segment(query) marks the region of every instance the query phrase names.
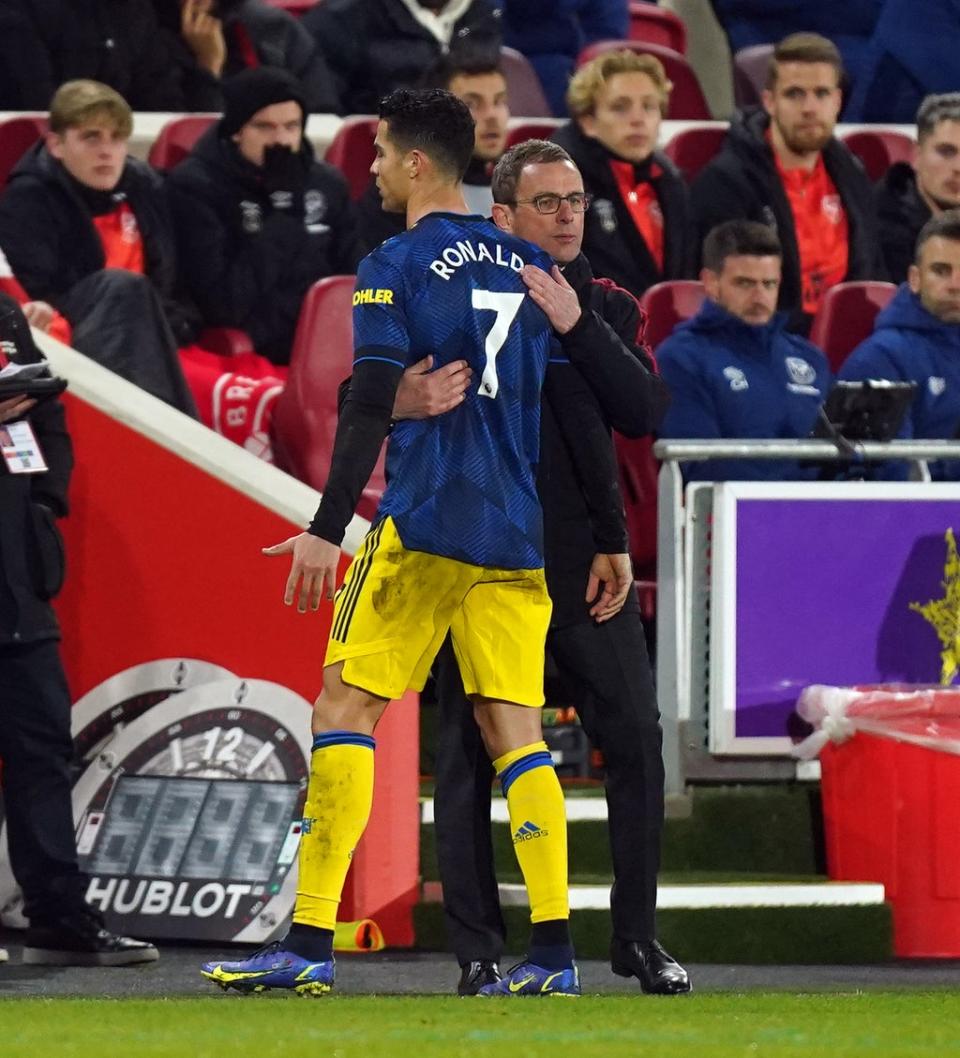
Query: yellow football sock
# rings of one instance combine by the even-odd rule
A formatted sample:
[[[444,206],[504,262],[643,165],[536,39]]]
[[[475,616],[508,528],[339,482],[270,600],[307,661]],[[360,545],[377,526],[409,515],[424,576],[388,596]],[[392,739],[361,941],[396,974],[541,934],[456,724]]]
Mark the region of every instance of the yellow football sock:
[[[531,912],[531,922],[537,922],[569,918],[567,840],[564,797],[547,747],[542,741],[509,752],[493,761],[507,800],[514,848],[526,885]]]
[[[374,782],[374,739],[369,735],[346,731],[329,731],[314,738],[310,775],[299,848],[299,876],[293,922],[334,931],[344,882],[355,847],[363,833],[370,815]]]

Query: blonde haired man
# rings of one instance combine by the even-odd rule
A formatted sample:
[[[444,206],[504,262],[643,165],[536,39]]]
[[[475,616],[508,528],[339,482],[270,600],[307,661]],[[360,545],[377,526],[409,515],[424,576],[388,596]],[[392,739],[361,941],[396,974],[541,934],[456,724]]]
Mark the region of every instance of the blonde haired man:
[[[657,148],[661,123],[672,87],[658,58],[626,50],[603,54],[580,68],[571,80],[566,97],[572,120],[553,138],[566,149],[583,175],[586,190],[594,197],[586,218],[583,249],[596,275],[610,278],[636,296],[661,280],[691,277],[695,257],[686,187],[677,169]]]
[[[16,167],[0,199],[0,242],[14,272],[31,298],[47,301],[66,317],[73,330],[73,346],[181,411],[196,414],[177,356],[177,344],[191,341],[196,316],[175,295],[177,269],[174,238],[164,189],[158,175],[144,163],[127,156],[133,112],[121,95],[107,85],[91,80],[74,80],[59,87],[50,104],[50,132]]]

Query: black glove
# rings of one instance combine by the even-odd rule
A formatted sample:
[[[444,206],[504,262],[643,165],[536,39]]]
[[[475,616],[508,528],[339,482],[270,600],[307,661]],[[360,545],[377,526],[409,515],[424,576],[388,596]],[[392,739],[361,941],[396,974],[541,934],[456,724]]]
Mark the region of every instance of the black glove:
[[[274,145],[264,148],[262,184],[273,210],[295,216],[302,216],[306,173],[300,153],[293,152],[288,146]]]

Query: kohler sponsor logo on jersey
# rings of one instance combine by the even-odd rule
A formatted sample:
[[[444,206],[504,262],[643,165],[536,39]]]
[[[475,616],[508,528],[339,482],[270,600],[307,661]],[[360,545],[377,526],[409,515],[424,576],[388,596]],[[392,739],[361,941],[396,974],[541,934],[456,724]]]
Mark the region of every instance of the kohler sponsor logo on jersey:
[[[90,880],[86,896],[88,903],[104,912],[113,912],[120,915],[162,916],[229,919],[235,916],[241,899],[250,896],[255,889],[251,884],[208,882],[202,883],[157,879],[101,877],[93,876]]]
[[[445,280],[449,280],[457,269],[470,262],[475,263],[486,262],[511,269],[520,273],[526,262],[515,252],[507,253],[502,245],[496,242],[491,248],[485,242],[459,241],[443,250],[439,258],[431,262],[430,269]]]

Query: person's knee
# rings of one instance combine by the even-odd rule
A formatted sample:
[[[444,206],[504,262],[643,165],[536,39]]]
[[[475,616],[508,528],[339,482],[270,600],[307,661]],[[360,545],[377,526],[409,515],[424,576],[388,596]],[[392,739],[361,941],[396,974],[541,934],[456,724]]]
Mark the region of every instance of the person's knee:
[[[474,715],[489,756],[494,759],[514,750],[542,740],[541,709],[474,696]]]
[[[343,663],[325,667],[323,678],[323,690],[314,705],[312,729],[314,734],[334,730],[356,731],[371,734],[389,702],[358,687],[345,683],[342,677]]]

